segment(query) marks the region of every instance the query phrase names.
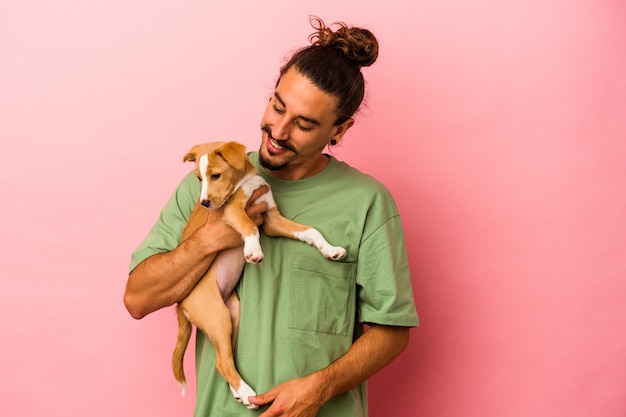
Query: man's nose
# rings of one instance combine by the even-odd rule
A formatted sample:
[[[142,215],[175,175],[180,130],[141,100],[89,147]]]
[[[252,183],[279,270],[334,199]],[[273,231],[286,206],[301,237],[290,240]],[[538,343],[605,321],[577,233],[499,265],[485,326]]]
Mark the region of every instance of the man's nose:
[[[290,124],[286,118],[280,118],[274,125],[271,130],[271,135],[274,139],[279,140],[285,140],[289,138]]]

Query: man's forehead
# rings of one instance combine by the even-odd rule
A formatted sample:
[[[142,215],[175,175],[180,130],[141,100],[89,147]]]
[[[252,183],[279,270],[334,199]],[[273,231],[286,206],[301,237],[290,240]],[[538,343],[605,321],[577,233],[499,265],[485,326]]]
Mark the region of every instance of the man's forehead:
[[[333,121],[335,120],[337,104],[337,98],[331,94],[320,89],[311,82],[308,78],[292,68],[285,73],[281,78],[274,93],[275,98],[279,103],[290,111],[298,114],[298,116],[304,119],[311,119],[318,122],[317,124],[323,123],[329,119]]]

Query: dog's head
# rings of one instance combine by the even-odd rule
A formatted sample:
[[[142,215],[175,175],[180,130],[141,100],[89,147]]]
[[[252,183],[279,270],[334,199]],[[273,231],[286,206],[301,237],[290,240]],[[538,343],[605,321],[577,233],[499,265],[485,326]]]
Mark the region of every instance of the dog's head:
[[[189,152],[183,157],[183,162],[191,161],[196,163],[196,174],[202,185],[200,197],[200,204],[208,208],[220,208],[236,190],[236,186],[246,174],[248,161],[245,146],[236,142],[214,142],[193,146]]]

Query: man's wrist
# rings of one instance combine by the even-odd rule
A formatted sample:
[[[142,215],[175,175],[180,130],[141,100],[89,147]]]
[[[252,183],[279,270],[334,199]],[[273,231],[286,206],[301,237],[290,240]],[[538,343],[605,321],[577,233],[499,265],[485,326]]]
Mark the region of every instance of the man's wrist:
[[[332,383],[333,378],[331,377],[332,372],[327,368],[325,368],[316,372],[315,372],[309,376],[313,383],[319,396],[319,402],[322,404],[330,400],[335,394]]]

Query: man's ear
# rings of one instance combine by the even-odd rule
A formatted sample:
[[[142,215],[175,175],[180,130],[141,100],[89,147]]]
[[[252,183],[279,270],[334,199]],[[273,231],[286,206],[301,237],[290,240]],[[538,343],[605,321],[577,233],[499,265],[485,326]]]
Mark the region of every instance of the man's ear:
[[[344,135],[347,131],[347,130],[353,126],[355,122],[353,118],[349,118],[343,123],[335,128],[335,133],[331,139],[335,139],[338,143]]]
[[[225,144],[215,151],[220,155],[223,159],[237,170],[241,171],[245,170],[247,157],[246,152],[245,146],[237,142],[232,141]]]
[[[183,159],[183,162],[192,161],[190,162],[195,162],[197,157],[198,152],[200,148],[200,145],[195,145],[188,151],[190,152],[186,153]]]

